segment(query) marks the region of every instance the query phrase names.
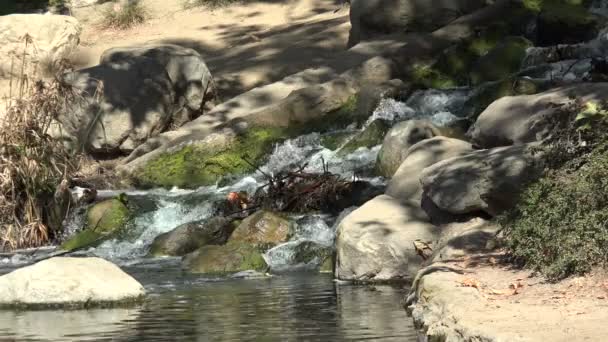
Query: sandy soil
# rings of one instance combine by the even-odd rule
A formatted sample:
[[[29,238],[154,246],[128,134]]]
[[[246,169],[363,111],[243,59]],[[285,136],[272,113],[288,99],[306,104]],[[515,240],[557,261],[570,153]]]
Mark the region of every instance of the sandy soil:
[[[446,313],[445,317],[451,316],[456,325],[469,336],[490,336],[502,341],[602,341],[608,329],[605,323],[608,319],[608,277],[604,271],[593,272],[586,276],[569,278],[558,283],[550,283],[530,271],[515,269],[508,264],[501,262],[501,254],[469,258],[441,265],[447,269],[452,269],[452,272],[438,272],[428,276],[431,283],[440,285],[442,289],[438,297],[429,300],[438,303],[443,302]],[[427,282],[426,288],[434,287]],[[436,300],[444,296],[444,300]]]
[[[269,0],[251,1],[213,10],[203,7],[184,9],[182,0],[142,0],[148,11],[149,20],[144,24],[124,31],[100,29],[99,24],[102,14],[109,4],[77,9],[73,13],[84,25],[80,48],[75,57],[78,66],[83,67],[96,65],[102,52],[115,46],[130,46],[150,41],[178,44],[195,49],[203,56],[216,79],[223,98],[227,99],[255,87],[273,82],[304,69],[323,65],[337,53],[345,49],[349,29],[348,8],[341,5],[342,0],[297,0],[277,1]]]

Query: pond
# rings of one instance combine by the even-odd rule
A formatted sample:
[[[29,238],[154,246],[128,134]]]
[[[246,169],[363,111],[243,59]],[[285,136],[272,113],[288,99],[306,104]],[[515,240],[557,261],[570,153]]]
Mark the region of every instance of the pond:
[[[0,311],[0,341],[173,341],[350,341],[363,340],[386,341],[416,341],[415,330],[401,303],[407,291],[404,287],[378,286],[358,286],[336,283],[330,274],[302,273],[253,279],[215,278],[187,275],[180,270],[177,260],[170,259],[123,268],[145,285],[148,295],[146,301],[136,307],[107,309],[34,311]]]

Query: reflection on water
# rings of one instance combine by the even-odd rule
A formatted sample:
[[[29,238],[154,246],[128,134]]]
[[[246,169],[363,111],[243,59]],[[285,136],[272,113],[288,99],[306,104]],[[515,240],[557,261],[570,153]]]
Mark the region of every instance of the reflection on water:
[[[64,311],[0,311],[0,341],[239,341],[246,340],[269,341],[334,341],[357,340],[416,341],[411,321],[399,303],[406,289],[382,286],[375,287],[343,285],[336,284],[330,275],[304,274],[258,279],[206,279],[184,275],[174,267],[133,267],[127,271],[143,282],[148,292],[148,300],[137,308]]]

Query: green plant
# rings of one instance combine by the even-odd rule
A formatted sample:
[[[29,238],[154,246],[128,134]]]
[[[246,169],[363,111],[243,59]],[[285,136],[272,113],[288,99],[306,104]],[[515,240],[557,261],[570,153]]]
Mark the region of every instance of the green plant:
[[[103,16],[102,25],[107,28],[126,29],[142,23],[147,19],[147,9],[141,4],[139,0],[127,0],[116,3],[110,8],[105,11]]]
[[[607,127],[605,106],[599,104],[574,101],[555,114],[554,131],[548,142],[546,158],[547,169],[544,177],[528,186],[522,195],[517,207],[499,218],[499,222],[503,225],[508,248],[515,261],[522,265],[538,270],[551,280],[558,280],[571,275],[584,273],[596,266],[606,266],[608,262],[608,140],[604,137]]]

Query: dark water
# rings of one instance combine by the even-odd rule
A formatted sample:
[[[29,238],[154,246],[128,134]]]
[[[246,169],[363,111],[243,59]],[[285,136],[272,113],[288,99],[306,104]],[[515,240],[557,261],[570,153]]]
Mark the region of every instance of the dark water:
[[[416,341],[413,325],[400,303],[407,289],[384,286],[355,286],[335,283],[330,275],[316,274],[299,274],[259,279],[209,279],[184,275],[173,265],[148,265],[125,269],[144,284],[148,293],[146,302],[137,307],[128,309],[105,309],[62,311],[0,311],[0,341],[250,341]]]

